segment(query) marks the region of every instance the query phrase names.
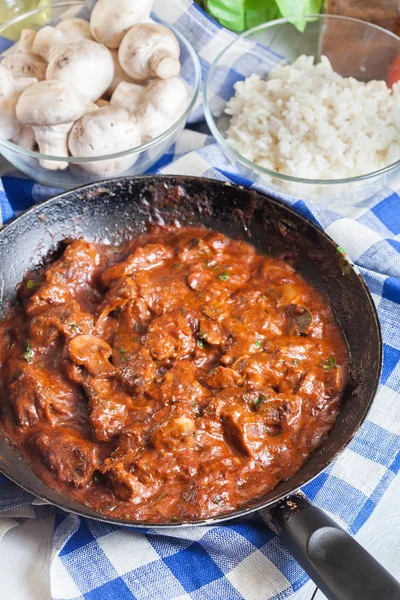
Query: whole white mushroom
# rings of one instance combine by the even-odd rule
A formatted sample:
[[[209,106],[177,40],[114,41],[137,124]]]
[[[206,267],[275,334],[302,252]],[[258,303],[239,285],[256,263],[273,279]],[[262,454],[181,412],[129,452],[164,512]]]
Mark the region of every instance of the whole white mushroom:
[[[20,134],[22,125],[18,120],[16,114],[16,105],[19,97],[26,88],[38,82],[33,78],[26,78],[14,79],[11,73],[0,62],[0,139],[13,139]]]
[[[46,75],[46,63],[39,55],[29,52],[21,52],[17,51],[4,57],[1,64],[11,72],[14,78],[22,77],[35,78],[39,81],[44,80]]]
[[[68,140],[68,147],[73,157],[82,157],[99,156],[117,153],[139,146],[141,142],[140,130],[135,117],[122,108],[105,106],[83,116],[73,125]],[[131,154],[118,158],[85,163],[78,163],[80,167],[89,172],[98,175],[107,176],[116,175],[124,171],[134,164],[137,157]]]
[[[46,26],[40,29],[37,33],[33,43],[33,52],[41,56],[44,60],[48,62],[50,57],[50,51],[54,48],[64,45],[81,41],[85,39],[92,39],[89,22],[84,19],[78,18],[67,18],[59,22],[55,27],[51,26]]]
[[[71,44],[65,45],[50,51],[50,61],[47,68],[46,77],[49,80],[61,80],[69,83],[86,95],[90,100],[95,101],[102,96],[109,87],[112,81],[114,74],[114,64],[112,56],[109,50],[103,45],[91,40],[84,40]]]
[[[143,23],[134,26],[127,32],[122,41],[118,51],[119,63],[126,74],[136,81],[141,81],[156,78],[166,79],[178,75],[182,66],[179,61],[180,51],[179,43],[173,32],[165,26],[155,23]]]
[[[110,48],[118,48],[123,37],[128,30],[134,25],[142,22],[149,18],[154,0],[98,0],[92,11],[90,19],[90,25],[92,34],[95,39]]]
[[[20,96],[16,106],[16,114],[18,119],[22,124],[32,127],[41,153],[56,156],[68,156],[67,137],[75,121],[85,113],[89,104],[87,99],[81,92],[65,81],[55,81],[38,82],[27,89]],[[64,161],[54,161],[42,159],[40,163],[43,167],[54,170],[67,168],[68,163]]]
[[[166,80],[158,79],[152,80],[145,86],[123,82],[118,85],[111,99],[111,105],[122,107],[134,113],[140,126],[142,141],[144,143],[160,135],[174,124],[184,112],[188,104],[188,92],[185,82],[179,77],[173,77]]]

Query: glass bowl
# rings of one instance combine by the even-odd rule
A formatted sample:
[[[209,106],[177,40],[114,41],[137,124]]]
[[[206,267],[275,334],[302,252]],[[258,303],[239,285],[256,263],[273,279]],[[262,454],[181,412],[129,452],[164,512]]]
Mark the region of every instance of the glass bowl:
[[[374,172],[343,179],[304,179],[301,172],[293,176],[276,172],[260,166],[242,156],[227,143],[226,134],[231,118],[224,112],[228,100],[235,94],[234,85],[255,72],[264,80],[273,68],[282,61],[293,62],[301,55],[313,55],[317,63],[322,55],[328,56],[334,70],[343,76],[349,76],[367,82],[373,79],[384,80],[389,66],[400,51],[400,38],[380,27],[359,20],[338,16],[313,15],[305,17],[304,31],[300,31],[286,18],[281,19],[258,26],[246,32],[225,48],[217,57],[209,69],[205,82],[204,95],[205,114],[209,128],[226,156],[236,167],[243,176],[281,197],[287,196],[308,199],[323,203],[334,202],[336,208],[345,205],[350,205],[370,197],[389,185],[392,180],[400,175],[400,160]]]
[[[181,33],[173,30],[180,44],[182,65],[181,76],[186,83],[189,98],[186,110],[174,124],[163,133],[149,142],[122,152],[102,156],[90,157],[61,157],[45,155],[38,152],[25,149],[10,141],[0,140],[0,153],[15,167],[33,179],[50,186],[68,189],[119,175],[137,175],[146,172],[168,149],[174,142],[179,134],[184,128],[188,118],[197,100],[201,84],[201,69],[199,60],[195,51],[187,39]],[[52,5],[43,6],[38,9],[21,14],[10,21],[0,26],[0,36],[14,40],[18,39],[20,31],[24,28],[38,28],[50,23],[57,22],[64,13],[68,10],[77,12],[77,16],[88,18],[91,11],[87,3],[83,2],[66,1]],[[123,159],[123,164],[130,163],[129,168],[109,175],[95,174],[85,170],[85,163],[93,164],[103,162],[105,167],[118,159]],[[50,161],[68,161],[68,167],[63,170],[54,170],[43,168],[40,163],[41,158]]]

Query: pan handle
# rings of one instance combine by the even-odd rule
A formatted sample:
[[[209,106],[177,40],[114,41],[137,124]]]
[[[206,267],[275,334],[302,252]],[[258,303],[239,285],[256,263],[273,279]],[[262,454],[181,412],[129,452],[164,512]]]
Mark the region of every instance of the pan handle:
[[[262,520],[280,537],[281,541],[329,600],[400,600],[400,583],[373,558],[360,544],[338,525],[322,510],[312,505],[302,493],[297,493],[277,503],[270,508],[259,511]]]

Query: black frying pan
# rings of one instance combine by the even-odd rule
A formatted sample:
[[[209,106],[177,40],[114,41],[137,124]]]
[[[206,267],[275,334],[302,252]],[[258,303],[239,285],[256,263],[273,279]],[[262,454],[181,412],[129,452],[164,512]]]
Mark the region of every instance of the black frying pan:
[[[370,600],[390,600],[400,598],[400,585],[373,558],[322,511],[310,505],[303,495],[293,493],[321,472],[348,443],[363,422],[375,394],[379,380],[382,357],[382,344],[377,316],[371,297],[361,278],[350,266],[333,241],[314,225],[280,203],[251,191],[212,180],[189,177],[150,177],[122,178],[90,185],[61,195],[31,209],[8,225],[0,233],[0,316],[5,311],[7,303],[15,297],[16,284],[21,281],[25,272],[37,265],[66,237],[83,237],[91,241],[106,241],[116,244],[144,230],[150,222],[201,225],[249,240],[261,253],[274,254],[295,250],[298,254],[298,268],[301,274],[329,298],[348,344],[351,359],[349,380],[344,392],[342,405],[338,419],[328,438],[296,475],[280,484],[265,496],[238,510],[207,520],[193,522],[189,524],[219,523],[257,510],[262,519],[278,533],[291,552],[328,597],[333,599]],[[18,455],[18,451],[0,435],[0,469],[6,476],[31,493],[64,509],[83,516],[122,525],[133,524],[102,515],[51,489],[38,478]],[[148,527],[149,523],[135,522],[136,527]],[[188,524],[159,524],[164,528]]]

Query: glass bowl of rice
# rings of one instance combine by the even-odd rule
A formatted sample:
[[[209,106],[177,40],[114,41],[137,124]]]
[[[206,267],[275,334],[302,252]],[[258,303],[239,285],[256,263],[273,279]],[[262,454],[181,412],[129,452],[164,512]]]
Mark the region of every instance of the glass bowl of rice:
[[[279,197],[293,197],[313,200],[338,208],[364,200],[388,187],[400,173],[400,84],[393,83],[400,75],[400,38],[380,27],[358,20],[339,16],[316,15],[304,17],[303,22],[292,23],[290,19],[282,19],[255,27],[237,38],[220,53],[210,68],[205,82],[204,95],[205,116],[210,129],[226,156],[246,179],[260,184]]]

